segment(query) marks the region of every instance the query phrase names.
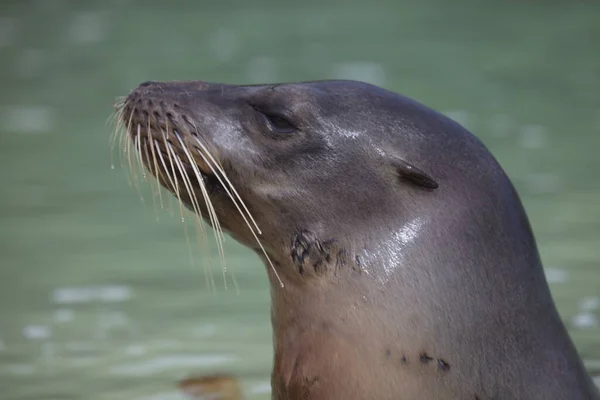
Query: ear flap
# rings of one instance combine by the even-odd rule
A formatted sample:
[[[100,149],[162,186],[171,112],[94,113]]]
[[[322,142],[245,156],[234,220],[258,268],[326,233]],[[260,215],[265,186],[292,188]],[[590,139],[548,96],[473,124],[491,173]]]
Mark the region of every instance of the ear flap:
[[[392,163],[400,177],[413,183],[420,186],[430,189],[434,189],[438,188],[438,184],[433,178],[423,171],[403,160],[398,158],[395,158]]]

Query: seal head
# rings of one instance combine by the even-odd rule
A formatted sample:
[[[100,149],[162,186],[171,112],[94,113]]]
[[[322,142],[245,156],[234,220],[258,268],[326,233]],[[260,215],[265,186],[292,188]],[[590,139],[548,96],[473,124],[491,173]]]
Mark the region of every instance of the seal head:
[[[516,192],[500,166],[479,140],[458,124],[413,100],[372,85],[351,81],[327,81],[269,85],[242,86],[189,82],[146,82],[130,93],[120,109],[123,123],[148,169],[189,207],[213,225],[217,223],[239,241],[257,252],[270,266],[275,357],[272,381],[274,399],[594,399],[599,397],[559,317],[549,291],[529,222]]]

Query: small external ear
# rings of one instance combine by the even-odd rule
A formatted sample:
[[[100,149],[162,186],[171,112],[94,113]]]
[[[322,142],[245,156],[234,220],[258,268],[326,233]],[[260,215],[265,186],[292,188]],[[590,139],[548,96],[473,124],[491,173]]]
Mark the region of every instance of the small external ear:
[[[395,158],[392,163],[400,177],[409,181],[417,185],[430,189],[434,189],[438,188],[438,184],[433,178],[423,171],[405,161],[401,159]]]

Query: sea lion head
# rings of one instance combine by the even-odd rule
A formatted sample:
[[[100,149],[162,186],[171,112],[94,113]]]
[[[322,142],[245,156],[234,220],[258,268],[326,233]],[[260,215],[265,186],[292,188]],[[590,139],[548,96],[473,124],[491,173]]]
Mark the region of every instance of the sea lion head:
[[[277,287],[271,273],[275,356],[272,385],[275,398],[396,398],[400,390],[411,398],[482,398],[482,390],[497,398],[533,398],[527,386],[539,393],[539,377],[557,375],[557,369],[575,371],[566,384],[542,385],[549,392],[565,399],[573,388],[592,387],[553,305],[527,217],[511,182],[486,148],[465,129],[448,118],[405,97],[365,83],[346,81],[326,81],[269,85],[239,86],[192,81],[184,82],[147,82],[137,87],[118,107],[119,120],[125,125],[130,146],[161,185],[172,191],[182,202],[216,228],[228,231],[235,239],[271,259],[286,288]]]
[[[436,208],[436,192],[459,193],[459,187],[476,183],[477,173],[472,183],[462,173],[459,181],[452,179],[451,170],[477,164],[479,172],[483,171],[481,160],[474,161],[468,154],[470,146],[480,146],[475,140],[451,140],[452,135],[464,135],[460,126],[450,123],[448,119],[402,96],[366,83],[351,81],[325,81],[285,84],[240,86],[191,81],[175,82],[146,82],[131,92],[119,108],[122,123],[127,127],[128,134],[145,165],[163,186],[175,193],[187,207],[200,214],[210,223],[216,221],[237,240],[256,251],[260,248],[259,239],[267,253],[275,260],[289,258],[296,242],[304,240],[333,243],[345,248],[364,248],[398,234],[398,228],[415,222],[424,211]],[[445,154],[437,160],[432,154]]]

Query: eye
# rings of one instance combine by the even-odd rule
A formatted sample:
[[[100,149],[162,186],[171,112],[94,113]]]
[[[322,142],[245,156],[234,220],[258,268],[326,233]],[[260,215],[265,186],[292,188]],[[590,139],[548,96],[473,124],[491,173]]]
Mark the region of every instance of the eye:
[[[275,111],[267,109],[251,103],[250,106],[263,118],[264,122],[268,127],[272,134],[285,136],[289,136],[297,131],[297,127],[285,117],[279,113]]]
[[[296,127],[292,124],[286,119],[280,116],[276,115],[263,113],[270,123],[274,131],[278,133],[285,134],[291,134],[296,131]]]

